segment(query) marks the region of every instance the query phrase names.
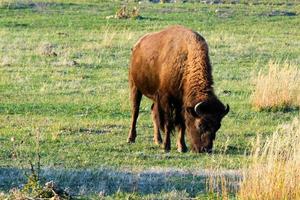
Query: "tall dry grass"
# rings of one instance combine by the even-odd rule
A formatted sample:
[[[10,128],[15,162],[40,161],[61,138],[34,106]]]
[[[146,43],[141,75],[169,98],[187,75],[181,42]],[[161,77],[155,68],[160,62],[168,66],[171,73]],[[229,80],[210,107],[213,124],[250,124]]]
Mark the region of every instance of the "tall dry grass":
[[[240,185],[240,189],[238,193],[238,199],[253,200],[251,199],[260,200],[295,200],[300,199],[300,117],[294,119],[291,124],[282,126],[270,137],[266,141],[262,146],[258,136],[257,142],[251,157],[253,163],[243,171],[243,180]]]
[[[116,30],[111,27],[105,27],[102,33],[101,43],[101,47],[107,48],[118,47],[123,47],[127,48],[128,44],[134,43],[140,33],[139,32],[135,32],[127,29],[122,29]]]
[[[241,174],[237,173],[235,178],[230,179],[221,174],[220,176],[211,175],[208,180],[207,184],[207,188],[209,199],[215,199],[226,200],[234,198],[234,199],[247,200],[300,200],[300,116],[298,116],[289,124],[282,125],[268,138],[263,143],[259,135],[253,146],[252,152],[250,156],[250,164],[241,169]]]
[[[207,181],[207,186],[206,190],[208,191],[208,199],[227,200],[231,199],[230,198],[229,194],[230,192],[229,180],[226,179],[224,175],[220,174],[222,175],[216,176],[211,175]]]
[[[258,110],[265,109],[296,107],[300,107],[300,70],[297,66],[287,63],[279,64],[278,62],[270,61],[268,64],[269,67],[267,75],[261,71],[258,73],[257,77],[254,77],[255,89],[251,100],[252,105]]]
[[[105,30],[103,34],[103,38],[101,44],[104,47],[112,47],[114,41],[117,33],[109,28],[105,29]]]

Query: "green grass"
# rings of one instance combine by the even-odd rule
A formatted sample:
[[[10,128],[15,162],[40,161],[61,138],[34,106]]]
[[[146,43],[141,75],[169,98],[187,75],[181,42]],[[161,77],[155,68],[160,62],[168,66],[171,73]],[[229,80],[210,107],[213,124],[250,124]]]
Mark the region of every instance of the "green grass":
[[[269,136],[279,124],[286,123],[299,114],[299,110],[295,109],[272,112],[268,111],[258,112],[251,108],[250,97],[254,88],[251,76],[261,69],[267,69],[268,60],[287,61],[299,66],[300,60],[299,40],[300,6],[296,1],[275,1],[267,6],[265,1],[250,5],[242,3],[213,5],[196,3],[160,4],[141,3],[140,10],[143,20],[130,20],[105,19],[109,15],[113,15],[123,2],[103,2],[79,0],[75,1],[57,0],[48,3],[37,1],[13,1],[9,3],[0,3],[0,167],[9,167],[24,168],[28,167],[28,160],[33,160],[35,156],[35,137],[37,130],[41,136],[41,162],[44,167],[79,169],[106,167],[115,169],[142,170],[153,168],[174,168],[190,170],[219,167],[229,169],[237,169],[246,162],[251,145],[256,135]],[[138,137],[136,143],[130,145],[126,143],[130,118],[129,93],[127,80],[130,50],[139,37],[148,32],[159,30],[171,24],[182,24],[195,30],[205,37],[209,45],[216,91],[221,100],[230,105],[231,110],[224,120],[218,133],[214,148],[216,152],[212,155],[188,153],[183,154],[176,152],[174,136],[171,153],[166,154],[152,142],[152,123],[150,119],[150,101],[144,98],[138,123]],[[297,16],[267,16],[275,10],[294,12]],[[47,43],[51,46],[50,52],[55,52],[57,56],[45,54]],[[138,4],[130,3],[132,7]],[[13,143],[10,138],[16,138]]]

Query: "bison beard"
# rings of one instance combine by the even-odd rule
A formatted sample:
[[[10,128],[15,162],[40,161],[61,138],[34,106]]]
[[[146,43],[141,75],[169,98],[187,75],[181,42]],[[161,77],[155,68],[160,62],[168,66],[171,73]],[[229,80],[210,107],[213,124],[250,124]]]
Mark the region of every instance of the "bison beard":
[[[144,35],[136,44],[132,50],[131,64],[129,70],[129,82],[131,94],[132,114],[130,132],[129,130],[128,142],[135,142],[136,134],[136,124],[139,112],[139,107],[143,94],[154,101],[151,110],[154,127],[154,141],[157,145],[163,143],[164,150],[168,152],[171,148],[170,134],[177,126],[179,133],[177,143],[178,151],[183,152],[187,151],[184,137],[186,131],[190,142],[192,150],[196,152],[211,152],[217,131],[220,127],[222,118],[229,112],[229,106],[224,106],[218,98],[214,94],[210,60],[208,54],[208,47],[203,37],[191,30],[181,26],[172,26],[160,32]],[[160,129],[166,134],[163,141],[161,137]]]

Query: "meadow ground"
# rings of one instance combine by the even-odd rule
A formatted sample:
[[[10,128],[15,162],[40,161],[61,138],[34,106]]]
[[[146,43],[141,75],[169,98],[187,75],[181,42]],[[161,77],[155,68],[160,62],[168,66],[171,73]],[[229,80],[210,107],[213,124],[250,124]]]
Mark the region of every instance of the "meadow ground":
[[[180,177],[195,181],[201,170],[218,168],[227,170],[238,169],[247,163],[249,153],[257,135],[263,139],[275,131],[278,125],[287,123],[300,113],[298,108],[257,111],[251,105],[251,95],[254,89],[253,79],[259,71],[267,71],[269,61],[282,63],[287,62],[299,67],[300,59],[300,42],[299,27],[300,4],[296,1],[254,1],[216,4],[194,3],[155,4],[144,1],[140,4],[128,1],[129,10],[138,5],[142,17],[138,19],[107,19],[107,16],[114,15],[124,2],[114,1],[57,0],[49,1],[23,1],[0,1],[0,172],[3,176],[16,173],[13,177],[21,177],[21,170],[29,168],[29,161],[35,162],[37,149],[36,141],[39,140],[41,164],[46,174],[67,171],[63,176],[69,181],[67,174],[74,171],[79,174],[107,172],[108,176],[120,173],[164,172],[163,174],[175,172],[188,174],[179,177],[175,184],[165,188],[183,190],[185,186],[180,186]],[[216,92],[222,101],[230,105],[231,111],[224,119],[216,140],[213,155],[176,152],[175,137],[173,137],[171,153],[165,153],[158,147],[153,144],[152,123],[150,117],[151,102],[144,97],[138,124],[138,135],[136,143],[130,145],[126,143],[130,118],[129,96],[127,75],[131,48],[143,34],[161,29],[172,24],[180,24],[196,30],[206,39],[209,46]],[[0,191],[6,191],[12,187],[18,186],[22,181],[0,182]],[[194,191],[187,191],[183,196],[194,196],[204,188]],[[92,188],[96,182],[91,178],[85,180]],[[163,187],[154,189],[158,192],[163,192]],[[154,191],[143,192],[149,195]],[[108,184],[106,191],[111,191]],[[130,187],[129,191],[136,191]]]

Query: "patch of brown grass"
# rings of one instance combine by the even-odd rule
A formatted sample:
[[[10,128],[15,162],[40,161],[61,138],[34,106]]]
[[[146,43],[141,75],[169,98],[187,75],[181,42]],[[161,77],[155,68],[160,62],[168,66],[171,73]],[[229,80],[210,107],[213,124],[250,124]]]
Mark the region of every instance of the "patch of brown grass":
[[[254,199],[258,200],[279,199],[300,199],[300,117],[294,119],[292,123],[288,125],[281,126],[271,137],[267,139],[263,146],[262,144],[261,146],[259,136],[252,155],[253,164],[251,164],[248,168],[244,170],[243,177],[238,195],[238,199]]]
[[[41,43],[37,49],[38,53],[39,54],[43,56],[57,56],[57,53],[55,51],[55,45],[50,43]]]
[[[13,58],[6,56],[5,56],[1,58],[0,56],[0,66],[4,66],[2,67],[6,66],[10,66],[15,63],[15,60]]]
[[[141,19],[142,17],[140,15],[140,9],[138,7],[134,7],[130,10],[127,5],[123,5],[120,9],[118,9],[115,15],[106,16],[106,19],[113,19],[111,18],[120,19]]]
[[[295,107],[300,107],[300,70],[295,66],[286,62],[282,64],[272,61],[270,61],[268,65],[269,65],[268,73],[264,74],[261,70],[258,74],[256,78],[254,76],[255,88],[254,92],[252,96],[251,102],[254,107],[259,110],[264,109],[273,109]]]

